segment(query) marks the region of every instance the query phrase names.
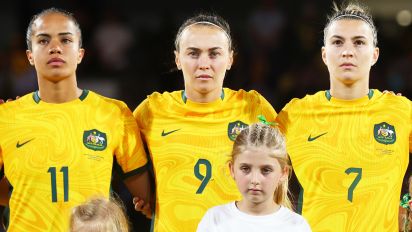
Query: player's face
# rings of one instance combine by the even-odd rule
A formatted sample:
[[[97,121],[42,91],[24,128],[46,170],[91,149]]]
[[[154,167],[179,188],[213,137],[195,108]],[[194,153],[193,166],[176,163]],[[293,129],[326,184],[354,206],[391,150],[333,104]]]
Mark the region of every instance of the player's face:
[[[175,52],[177,68],[182,70],[184,78],[185,86],[186,91],[196,92],[197,94],[204,95],[212,93],[221,92],[223,86],[223,82],[226,71],[230,69],[233,59],[233,51],[229,51],[229,42],[227,36],[221,29],[214,26],[197,25],[193,25],[184,30],[181,36],[179,45],[181,50]]]
[[[56,13],[50,13],[38,18],[33,25],[33,34],[31,38],[32,50],[28,50],[26,51],[30,64],[34,66],[37,72],[39,78],[44,78],[50,81],[55,82],[71,77],[75,77],[75,73],[77,66],[81,61],[84,54],[84,50],[79,48],[79,33],[74,23],[70,19],[63,15]]]
[[[344,19],[335,21],[331,24],[326,34],[325,45],[322,49],[322,58],[329,70],[331,81],[338,81],[346,85],[350,85],[359,80],[368,80],[371,66],[375,64],[379,55],[379,49],[373,45],[373,35],[371,27],[367,23],[362,20],[354,20]]]
[[[250,203],[253,205],[260,204],[274,205],[274,193],[281,182],[286,180],[287,176],[287,172],[281,166],[277,159],[270,156],[270,151],[265,149],[255,149],[251,150],[247,150],[236,157],[233,164],[230,164],[231,175],[236,182],[237,186],[243,197],[243,201]]]

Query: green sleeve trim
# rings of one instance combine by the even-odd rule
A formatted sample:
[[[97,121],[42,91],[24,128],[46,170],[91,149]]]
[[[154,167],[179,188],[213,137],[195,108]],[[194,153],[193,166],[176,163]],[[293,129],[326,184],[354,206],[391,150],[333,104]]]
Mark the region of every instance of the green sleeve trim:
[[[82,93],[79,98],[82,102],[84,99],[86,99],[87,95],[88,97],[89,91],[90,90],[83,89]]]
[[[121,177],[123,181],[125,179],[127,178],[144,172],[148,170],[148,163],[145,164],[145,165],[141,167],[134,170],[130,171],[126,173],[121,173]]]

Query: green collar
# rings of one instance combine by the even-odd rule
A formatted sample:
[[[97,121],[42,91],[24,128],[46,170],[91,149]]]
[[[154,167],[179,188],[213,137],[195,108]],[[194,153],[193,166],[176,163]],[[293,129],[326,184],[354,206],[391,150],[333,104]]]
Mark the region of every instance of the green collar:
[[[185,93],[185,90],[182,90],[181,94],[182,100],[185,104],[187,101],[187,97]],[[225,94],[223,89],[222,88],[221,97],[220,95],[221,100],[224,100]]]
[[[372,98],[374,94],[374,90],[373,89],[369,89],[367,96],[368,96],[368,99],[371,99]],[[330,93],[330,90],[326,90],[325,93],[325,97],[326,97],[329,102],[332,97]]]
[[[79,97],[80,100],[83,101],[88,96],[89,92],[89,90],[84,89],[83,88],[82,93]],[[33,94],[33,96],[32,96],[34,101],[35,101],[38,105],[41,99],[39,95],[39,91],[35,91]]]

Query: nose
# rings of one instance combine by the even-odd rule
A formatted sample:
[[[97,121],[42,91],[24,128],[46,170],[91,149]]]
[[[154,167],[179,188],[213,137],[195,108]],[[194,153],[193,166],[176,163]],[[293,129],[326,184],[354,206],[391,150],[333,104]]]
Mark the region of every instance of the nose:
[[[259,176],[259,172],[252,172],[251,175],[251,184],[255,186],[260,184]]]
[[[202,54],[199,58],[198,62],[199,68],[199,69],[204,70],[208,70],[210,67],[210,62],[211,64],[209,56],[205,54]]]
[[[49,49],[49,54],[61,54],[62,52],[61,46],[56,42],[49,44],[51,45]]]
[[[352,48],[348,46],[346,46],[343,51],[342,54],[343,57],[346,58],[350,58],[354,56],[354,53]]]

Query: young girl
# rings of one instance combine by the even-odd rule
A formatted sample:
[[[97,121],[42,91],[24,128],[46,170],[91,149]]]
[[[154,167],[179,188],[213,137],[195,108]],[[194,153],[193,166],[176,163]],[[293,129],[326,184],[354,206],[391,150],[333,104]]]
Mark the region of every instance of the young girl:
[[[125,214],[123,205],[118,201],[114,199],[107,199],[102,197],[100,198],[94,198],[80,205],[73,208],[70,221],[70,232],[129,232],[129,226],[127,218]]]
[[[285,139],[278,129],[269,126],[263,123],[255,123],[240,133],[235,140],[229,164],[230,172],[237,185],[238,189],[242,195],[243,199],[209,209],[199,224],[197,232],[216,231],[243,231],[248,232],[252,231],[269,232],[275,231],[279,232],[300,231],[312,231],[304,218],[290,210],[291,204],[288,198],[288,178],[291,168],[285,146]]]

